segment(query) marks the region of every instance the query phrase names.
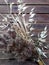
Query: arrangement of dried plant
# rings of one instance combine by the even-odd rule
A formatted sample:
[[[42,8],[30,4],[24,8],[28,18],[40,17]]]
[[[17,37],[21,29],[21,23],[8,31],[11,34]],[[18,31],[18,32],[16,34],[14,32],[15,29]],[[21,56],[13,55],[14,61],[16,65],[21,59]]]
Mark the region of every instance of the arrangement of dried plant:
[[[29,7],[25,5],[27,4],[22,1],[24,0],[18,0],[17,2],[18,6],[17,4],[18,8],[18,14],[12,14],[12,6],[14,3],[15,2],[10,3],[10,14],[6,14],[5,16],[2,14],[0,14],[1,17],[2,15],[3,19],[2,20],[4,23],[1,22],[0,31],[0,41],[1,49],[0,50],[4,55],[11,54],[13,59],[13,57],[18,61],[26,61],[27,59],[31,59],[31,60],[36,62],[40,65],[46,65],[42,59],[42,56],[46,57],[47,59],[47,57],[44,51],[44,47],[46,48],[48,47],[44,46],[45,40],[46,42],[47,32],[47,26],[45,26],[44,30],[39,33],[38,34],[34,39],[33,41],[32,37],[34,36],[33,32],[30,36],[31,31],[35,29],[32,25],[31,27],[32,24],[36,24],[36,20],[35,22],[33,18],[35,16],[33,15],[37,15],[33,13],[34,8],[32,8],[30,13],[29,16],[30,14],[29,18],[28,23],[25,19],[26,12],[24,15],[24,11]],[[8,7],[8,1],[6,0],[4,0],[7,5]],[[9,22],[8,19],[12,19],[12,22]]]

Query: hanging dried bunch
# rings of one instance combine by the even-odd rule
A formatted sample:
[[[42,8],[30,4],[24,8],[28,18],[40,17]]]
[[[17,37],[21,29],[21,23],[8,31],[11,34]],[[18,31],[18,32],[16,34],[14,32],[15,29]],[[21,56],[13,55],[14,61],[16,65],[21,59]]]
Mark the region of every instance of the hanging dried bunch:
[[[47,58],[47,57],[43,51],[42,48],[43,50],[43,43],[47,40],[45,38],[47,37],[46,32],[47,34],[47,25],[41,33],[38,33],[37,37],[33,40],[31,37],[35,35],[33,34],[30,35],[29,33],[33,30],[35,29],[30,25],[34,23],[35,25],[36,23],[33,18],[33,16],[36,14],[33,14],[33,12],[34,8],[31,9],[30,16],[28,22],[26,22],[25,17],[26,14],[23,13],[28,7],[24,5],[27,4],[22,1],[24,0],[19,0],[17,1],[18,7],[18,14],[12,14],[12,5],[15,3],[11,2],[13,3],[10,3],[10,14],[8,14],[5,16],[4,17],[1,13],[0,15],[4,18],[3,19],[2,21],[6,22],[6,26],[5,24],[1,24],[3,25],[0,27],[2,30],[0,30],[1,33],[2,31],[1,35],[0,33],[0,45],[3,46],[3,50],[1,51],[4,51],[4,54],[10,54],[14,56],[14,59],[15,57],[17,61],[24,61],[28,59],[34,60],[34,61],[38,62],[39,65],[45,65],[45,63],[43,61],[41,56],[43,56]],[[11,23],[12,22],[8,22],[9,17],[10,19],[11,17],[13,22]],[[8,4],[7,0],[5,0],[6,4],[8,5]],[[3,33],[4,30],[6,32],[4,33]],[[28,30],[29,27],[29,32]]]

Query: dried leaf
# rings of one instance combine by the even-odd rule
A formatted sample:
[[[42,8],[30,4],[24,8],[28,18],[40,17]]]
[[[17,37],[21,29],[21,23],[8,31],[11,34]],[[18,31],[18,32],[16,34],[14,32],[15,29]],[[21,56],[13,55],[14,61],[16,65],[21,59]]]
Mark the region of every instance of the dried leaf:
[[[33,8],[32,7],[31,12],[33,12],[35,8]]]
[[[23,0],[17,0],[18,3],[23,3]]]
[[[8,0],[4,0],[6,4],[8,4]]]
[[[32,14],[29,18],[33,18],[35,15],[36,14]]]
[[[47,26],[43,29],[46,31],[47,30]]]
[[[25,6],[24,8],[23,6],[23,11],[25,11],[28,7],[29,6]]]
[[[46,42],[46,39],[38,38],[38,40],[42,42]]]
[[[31,27],[30,30],[31,31],[32,31],[36,28]]]
[[[33,22],[35,20],[33,19],[29,19],[29,22]]]

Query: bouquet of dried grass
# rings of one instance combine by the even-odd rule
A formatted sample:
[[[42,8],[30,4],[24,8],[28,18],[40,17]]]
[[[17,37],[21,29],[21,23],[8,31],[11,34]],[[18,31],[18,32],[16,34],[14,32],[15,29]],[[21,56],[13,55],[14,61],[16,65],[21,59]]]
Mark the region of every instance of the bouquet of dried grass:
[[[12,54],[14,58],[18,61],[27,61],[25,60],[30,59],[34,61],[38,62],[39,65],[45,65],[45,63],[43,61],[41,56],[43,56],[47,58],[47,56],[46,56],[44,51],[43,53],[43,49],[44,45],[43,43],[47,40],[45,38],[47,37],[46,32],[47,34],[47,25],[41,33],[38,33],[37,37],[35,37],[33,41],[32,36],[34,36],[34,34],[33,34],[30,35],[30,32],[35,29],[32,27],[31,28],[31,24],[34,24],[32,23],[36,24],[36,21],[34,21],[33,16],[36,14],[33,14],[33,12],[34,8],[31,9],[29,20],[30,21],[26,22],[25,17],[26,14],[22,13],[29,7],[25,6],[27,4],[22,1],[24,0],[19,0],[17,1],[18,7],[18,14],[12,14],[12,5],[15,3],[11,2],[13,3],[10,3],[10,14],[8,14],[5,16],[1,14],[0,14],[3,18],[2,22],[3,21],[5,22],[1,24],[3,25],[0,27],[1,28],[0,32],[2,32],[0,35],[0,44],[3,49],[2,51],[1,49],[2,53],[6,54],[4,55],[8,54]],[[10,18],[12,18],[13,22],[8,22],[9,17]],[[7,0],[5,0],[6,4],[8,5],[8,4]],[[5,33],[3,33],[4,30]],[[46,45],[45,47],[47,48]]]

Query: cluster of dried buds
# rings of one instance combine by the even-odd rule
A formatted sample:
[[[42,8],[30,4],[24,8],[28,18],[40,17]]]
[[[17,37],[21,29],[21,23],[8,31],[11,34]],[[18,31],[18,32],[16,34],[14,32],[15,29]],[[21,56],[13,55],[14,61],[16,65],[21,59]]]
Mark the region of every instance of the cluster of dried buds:
[[[44,45],[42,44],[45,43],[46,39],[44,39],[48,36],[46,35],[47,31],[47,26],[45,27],[43,31],[39,34],[39,32],[36,38],[34,38],[34,41],[31,37],[35,35],[33,34],[30,35],[30,32],[35,29],[30,25],[34,23],[35,24],[37,23],[35,22],[34,21],[33,16],[36,14],[33,14],[33,12],[34,8],[32,8],[30,13],[29,22],[26,22],[25,17],[26,14],[23,14],[23,12],[27,9],[25,8],[29,8],[24,5],[27,4],[22,1],[24,0],[19,0],[17,1],[18,3],[18,12],[20,13],[16,14],[12,14],[12,5],[15,3],[10,3],[10,14],[8,14],[5,16],[4,17],[1,13],[0,15],[5,19],[1,20],[3,21],[7,24],[2,23],[2,26],[0,26],[1,30],[0,31],[1,35],[0,33],[0,43],[1,51],[5,54],[9,54],[13,55],[13,57],[19,61],[24,61],[28,59],[34,60],[34,61],[38,62],[39,65],[45,65],[45,64],[42,59],[41,56],[41,55],[47,58],[47,57],[43,51],[42,52],[43,48]],[[13,22],[11,23],[12,22],[8,22],[9,17],[10,19],[11,17]],[[8,5],[8,4],[7,0],[5,0],[6,4]],[[45,48],[47,48],[46,45]],[[28,30],[29,28],[29,32]]]

